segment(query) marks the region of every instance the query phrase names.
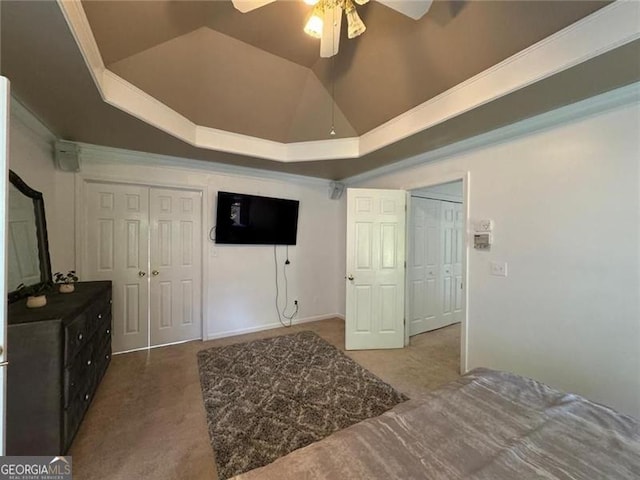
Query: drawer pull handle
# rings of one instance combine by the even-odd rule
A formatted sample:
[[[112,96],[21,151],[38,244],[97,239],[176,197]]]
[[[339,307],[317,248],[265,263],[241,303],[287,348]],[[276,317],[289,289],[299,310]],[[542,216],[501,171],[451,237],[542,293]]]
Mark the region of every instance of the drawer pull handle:
[[[97,317],[98,319],[102,319],[102,314],[98,314]]]
[[[108,354],[107,355],[106,353],[105,358],[107,361],[110,357],[110,355]]]
[[[106,333],[107,335],[110,334],[110,329],[106,329]]]
[[[112,304],[113,303],[111,298],[109,301],[109,304]]]
[[[77,338],[78,338],[79,341],[82,341],[84,337],[82,333],[79,333]]]
[[[84,397],[85,401],[88,401],[90,397],[90,396],[87,392]]]
[[[93,361],[89,360],[87,362],[87,366],[90,366],[92,362]]]

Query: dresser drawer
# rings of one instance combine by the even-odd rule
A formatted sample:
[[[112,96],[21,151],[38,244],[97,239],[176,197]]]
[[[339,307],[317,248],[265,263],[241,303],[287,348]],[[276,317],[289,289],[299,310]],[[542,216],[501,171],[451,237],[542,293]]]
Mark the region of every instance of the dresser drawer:
[[[89,330],[87,327],[87,313],[82,313],[66,326],[65,331],[65,364],[70,365],[76,355],[88,341],[89,334]]]
[[[95,344],[100,345],[104,344],[108,339],[110,340],[112,336],[112,329],[111,312],[109,308],[108,313],[104,314],[100,321],[98,328],[95,334],[96,338],[95,340]]]
[[[65,451],[68,449],[84,415],[93,397],[95,389],[95,378],[92,374],[85,385],[71,401],[68,407],[65,409],[63,418],[64,442]]]
[[[91,306],[87,313],[89,325],[88,326],[88,330],[90,334],[102,327],[102,326],[107,320],[110,325],[111,313],[111,299],[110,295],[106,295],[102,298],[96,304]]]
[[[72,363],[65,368],[64,377],[64,408],[67,408],[74,398],[80,394],[93,379],[95,375],[95,362],[94,355],[98,345],[92,342],[86,345],[74,359]]]
[[[96,382],[100,382],[111,360],[111,339],[110,336],[102,346],[99,351],[94,351],[95,372],[96,376]]]

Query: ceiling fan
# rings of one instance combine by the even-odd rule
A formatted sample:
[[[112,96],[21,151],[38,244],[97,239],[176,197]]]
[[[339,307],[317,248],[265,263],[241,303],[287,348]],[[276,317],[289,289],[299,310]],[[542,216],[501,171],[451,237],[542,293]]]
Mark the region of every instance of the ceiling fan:
[[[341,18],[343,10],[347,19],[348,33],[348,38],[355,38],[365,31],[366,27],[358,15],[354,2],[359,5],[366,4],[370,0],[304,0],[304,2],[314,7],[304,27],[305,33],[320,40],[320,56],[326,58],[334,56],[338,53],[341,24]],[[433,0],[376,0],[392,9],[413,19],[418,20],[428,12]],[[254,10],[271,3],[276,0],[232,0],[234,7],[241,12],[245,13]]]

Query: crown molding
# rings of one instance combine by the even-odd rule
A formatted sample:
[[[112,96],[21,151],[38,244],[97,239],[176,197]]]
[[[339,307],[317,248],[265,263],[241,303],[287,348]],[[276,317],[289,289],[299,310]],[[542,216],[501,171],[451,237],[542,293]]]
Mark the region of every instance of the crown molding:
[[[394,118],[359,137],[294,143],[282,143],[197,125],[151,96],[105,68],[87,18],[79,0],[58,0],[59,5],[104,101],[196,147],[283,162],[295,162],[358,158],[402,140],[412,135],[441,123],[625,44],[640,38],[640,2],[619,0],[603,8],[420,105]]]
[[[304,185],[328,187],[332,180],[260,169],[172,156],[137,151],[97,145],[79,142],[69,142],[76,144],[79,148],[79,153],[82,165],[93,164],[133,165],[174,168],[238,177],[250,177],[260,179],[265,179]]]
[[[623,87],[526,119],[504,127],[463,140],[459,142],[388,165],[357,175],[340,180],[348,186],[355,186],[379,177],[426,163],[439,161],[477,149],[507,141],[529,134],[581,119],[626,105],[635,104],[640,104],[640,81],[633,84]]]

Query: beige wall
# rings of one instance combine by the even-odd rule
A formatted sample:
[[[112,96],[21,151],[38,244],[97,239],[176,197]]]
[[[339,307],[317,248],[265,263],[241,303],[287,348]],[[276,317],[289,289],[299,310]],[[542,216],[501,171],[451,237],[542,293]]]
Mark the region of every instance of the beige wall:
[[[469,250],[468,363],[469,368],[483,366],[516,372],[612,406],[640,418],[640,289],[639,226],[640,103],[630,104],[444,159],[383,175],[353,186],[383,188],[412,189],[455,173],[470,172],[470,219],[494,219],[494,243],[490,252]],[[508,262],[508,278],[490,276],[489,261]]]
[[[190,162],[188,167],[136,164],[137,160],[144,161],[146,155],[128,151],[128,163],[96,161],[89,155],[83,155],[81,175],[120,179],[152,185],[203,186],[207,192],[204,203],[208,221],[203,230],[207,247],[203,262],[209,278],[209,288],[205,292],[208,337],[224,336],[273,327],[279,325],[275,307],[275,270],[272,246],[250,246],[216,245],[209,241],[207,235],[214,222],[216,195],[219,190],[296,199],[300,201],[298,245],[289,247],[290,265],[287,269],[289,284],[289,314],[294,299],[298,299],[300,308],[298,319],[310,319],[336,315],[343,309],[342,288],[344,258],[342,237],[343,221],[339,213],[342,208],[341,202],[329,199],[329,182],[298,177],[248,175],[217,172],[198,162]],[[11,167],[33,188],[44,194],[53,272],[77,268],[83,281],[81,265],[75,264],[75,190],[76,175],[55,170],[52,155],[53,135],[23,108],[11,117]],[[280,266],[281,307],[284,303],[284,285]],[[284,263],[285,247],[278,247],[280,263]]]
[[[339,232],[343,228],[340,216],[341,202],[329,199],[329,182],[253,177],[195,169],[145,165],[84,162],[82,170],[84,176],[95,177],[125,178],[129,181],[159,185],[166,184],[183,186],[204,187],[207,193],[204,205],[209,224],[204,225],[206,249],[203,259],[209,278],[209,288],[203,295],[207,299],[208,321],[208,334],[210,338],[243,333],[279,325],[275,307],[275,271],[273,246],[257,245],[216,245],[205,236],[214,224],[217,191],[227,191],[300,200],[297,245],[288,247],[291,264],[287,267],[289,286],[289,314],[295,298],[300,302],[299,320],[336,315],[341,309],[338,286],[343,284],[342,266],[345,258],[339,252],[341,247]],[[281,245],[278,249],[280,282],[280,303],[284,306],[284,281],[282,274],[286,248]]]
[[[53,159],[53,145],[55,138],[50,132],[13,99],[10,123],[10,151],[9,162],[10,168],[22,178],[30,187],[43,193],[49,238],[52,272],[71,270],[75,268],[74,212],[74,175],[55,170]]]

